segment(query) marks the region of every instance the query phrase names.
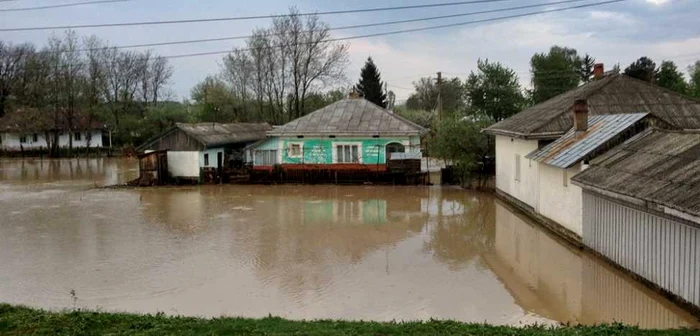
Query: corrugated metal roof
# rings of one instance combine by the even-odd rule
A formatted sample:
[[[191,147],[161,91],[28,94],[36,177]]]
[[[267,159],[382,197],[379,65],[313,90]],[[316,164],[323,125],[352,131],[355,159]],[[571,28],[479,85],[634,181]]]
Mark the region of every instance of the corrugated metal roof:
[[[540,137],[561,135],[574,125],[570,111],[575,99],[588,99],[588,112],[592,115],[623,114],[646,112],[650,114],[669,125],[682,129],[700,129],[700,101],[684,96],[649,83],[623,75],[611,75],[599,80],[593,81],[524,110],[517,114],[485,129],[485,133],[535,138]]]
[[[695,216],[700,216],[700,132],[684,132],[653,129],[641,134],[592,161],[590,168],[575,176],[571,179],[584,188],[591,187],[661,205]]]
[[[269,124],[265,123],[255,124],[257,123],[240,123],[230,124],[208,123],[187,124],[183,123],[177,123],[176,127],[191,137],[195,139],[207,147],[218,146],[229,144],[257,141],[265,138],[268,131],[272,129]]]
[[[533,160],[560,168],[569,168],[589,155],[623,132],[631,127],[648,115],[645,113],[638,113],[634,114],[606,115],[591,116],[588,121],[588,130],[584,132],[575,132],[573,128],[560,138],[546,146],[530,153],[525,157]]]
[[[314,134],[323,135],[418,135],[428,130],[418,125],[392,113],[364,99],[344,99],[274,129],[267,134],[271,136],[310,135]]]

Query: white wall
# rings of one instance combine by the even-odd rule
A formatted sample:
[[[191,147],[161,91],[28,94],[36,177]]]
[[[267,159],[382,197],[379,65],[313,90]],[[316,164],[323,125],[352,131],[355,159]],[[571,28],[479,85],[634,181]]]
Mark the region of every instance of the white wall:
[[[538,176],[538,163],[524,157],[538,147],[538,140],[525,140],[501,136],[496,136],[496,187],[500,190],[516,198],[530,206],[537,211],[538,207],[538,184],[537,180]],[[520,177],[519,181],[515,181],[515,172],[516,168],[515,157],[517,153],[520,157]]]
[[[222,160],[225,160],[224,149],[222,148],[215,148],[211,149],[201,152],[199,152],[198,163],[200,167],[205,168],[203,167],[210,168],[218,168],[217,153],[222,153]],[[205,165],[204,155],[208,153],[208,163],[209,164]],[[225,166],[225,162],[221,162],[224,164]]]
[[[46,137],[44,132],[28,133],[24,134],[14,133],[6,133],[2,134],[2,141],[0,148],[7,150],[20,150],[21,147],[27,150],[44,148],[48,148]],[[81,131],[81,141],[75,140],[73,142],[73,148],[84,148],[88,147],[87,135],[91,132],[92,136],[89,145],[90,148],[98,148],[103,146],[102,139],[102,130],[94,130],[90,132]],[[70,138],[68,133],[59,134],[59,147],[69,147]],[[24,143],[20,143],[20,139],[21,135],[25,135],[27,141]],[[37,134],[37,141],[33,141],[33,135]],[[52,131],[50,136],[54,136]]]
[[[564,183],[564,169],[552,166],[542,163],[532,163],[539,165],[539,213],[544,216],[558,223],[581,237],[583,229],[582,224],[582,189],[575,185],[571,184],[571,177],[581,171],[580,163],[566,170],[566,187]]]
[[[168,151],[167,154],[168,168],[169,172],[172,177],[178,177],[199,178],[200,173],[199,164],[199,160],[200,152],[196,151]]]

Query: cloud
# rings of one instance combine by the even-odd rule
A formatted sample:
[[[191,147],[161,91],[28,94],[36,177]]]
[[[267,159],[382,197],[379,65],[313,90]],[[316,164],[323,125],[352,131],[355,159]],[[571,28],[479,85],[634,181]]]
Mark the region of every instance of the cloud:
[[[590,11],[590,17],[595,20],[601,21],[605,21],[622,24],[629,25],[636,23],[635,19],[629,15],[624,13],[609,11]]]
[[[669,2],[671,1],[669,0],[646,0],[646,2],[654,5],[661,6],[659,5],[664,5]]]

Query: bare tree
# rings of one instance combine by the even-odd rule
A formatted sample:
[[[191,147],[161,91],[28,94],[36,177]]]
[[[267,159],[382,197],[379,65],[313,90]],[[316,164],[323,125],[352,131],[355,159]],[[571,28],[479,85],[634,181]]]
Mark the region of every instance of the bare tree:
[[[0,117],[4,116],[9,98],[16,84],[24,74],[24,67],[28,59],[29,55],[33,52],[33,48],[29,45],[24,45],[14,46],[0,41]]]
[[[168,63],[167,59],[160,56],[158,56],[153,59],[150,69],[150,83],[152,102],[155,105],[157,105],[162,91],[166,86],[170,84],[170,81],[174,72],[173,67]]]

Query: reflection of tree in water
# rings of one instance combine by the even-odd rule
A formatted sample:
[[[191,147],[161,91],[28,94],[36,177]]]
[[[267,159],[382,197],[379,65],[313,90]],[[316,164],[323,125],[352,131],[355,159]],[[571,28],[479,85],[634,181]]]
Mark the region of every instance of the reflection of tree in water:
[[[448,265],[450,269],[454,270],[473,260],[478,256],[493,250],[495,238],[495,209],[493,196],[468,193],[464,192],[460,197],[449,198],[445,197],[441,203],[436,217],[432,219],[429,228],[429,240],[425,243],[424,250],[432,253],[437,260]],[[445,208],[458,203],[463,211],[456,212]],[[448,212],[456,213],[452,216],[445,216]]]

